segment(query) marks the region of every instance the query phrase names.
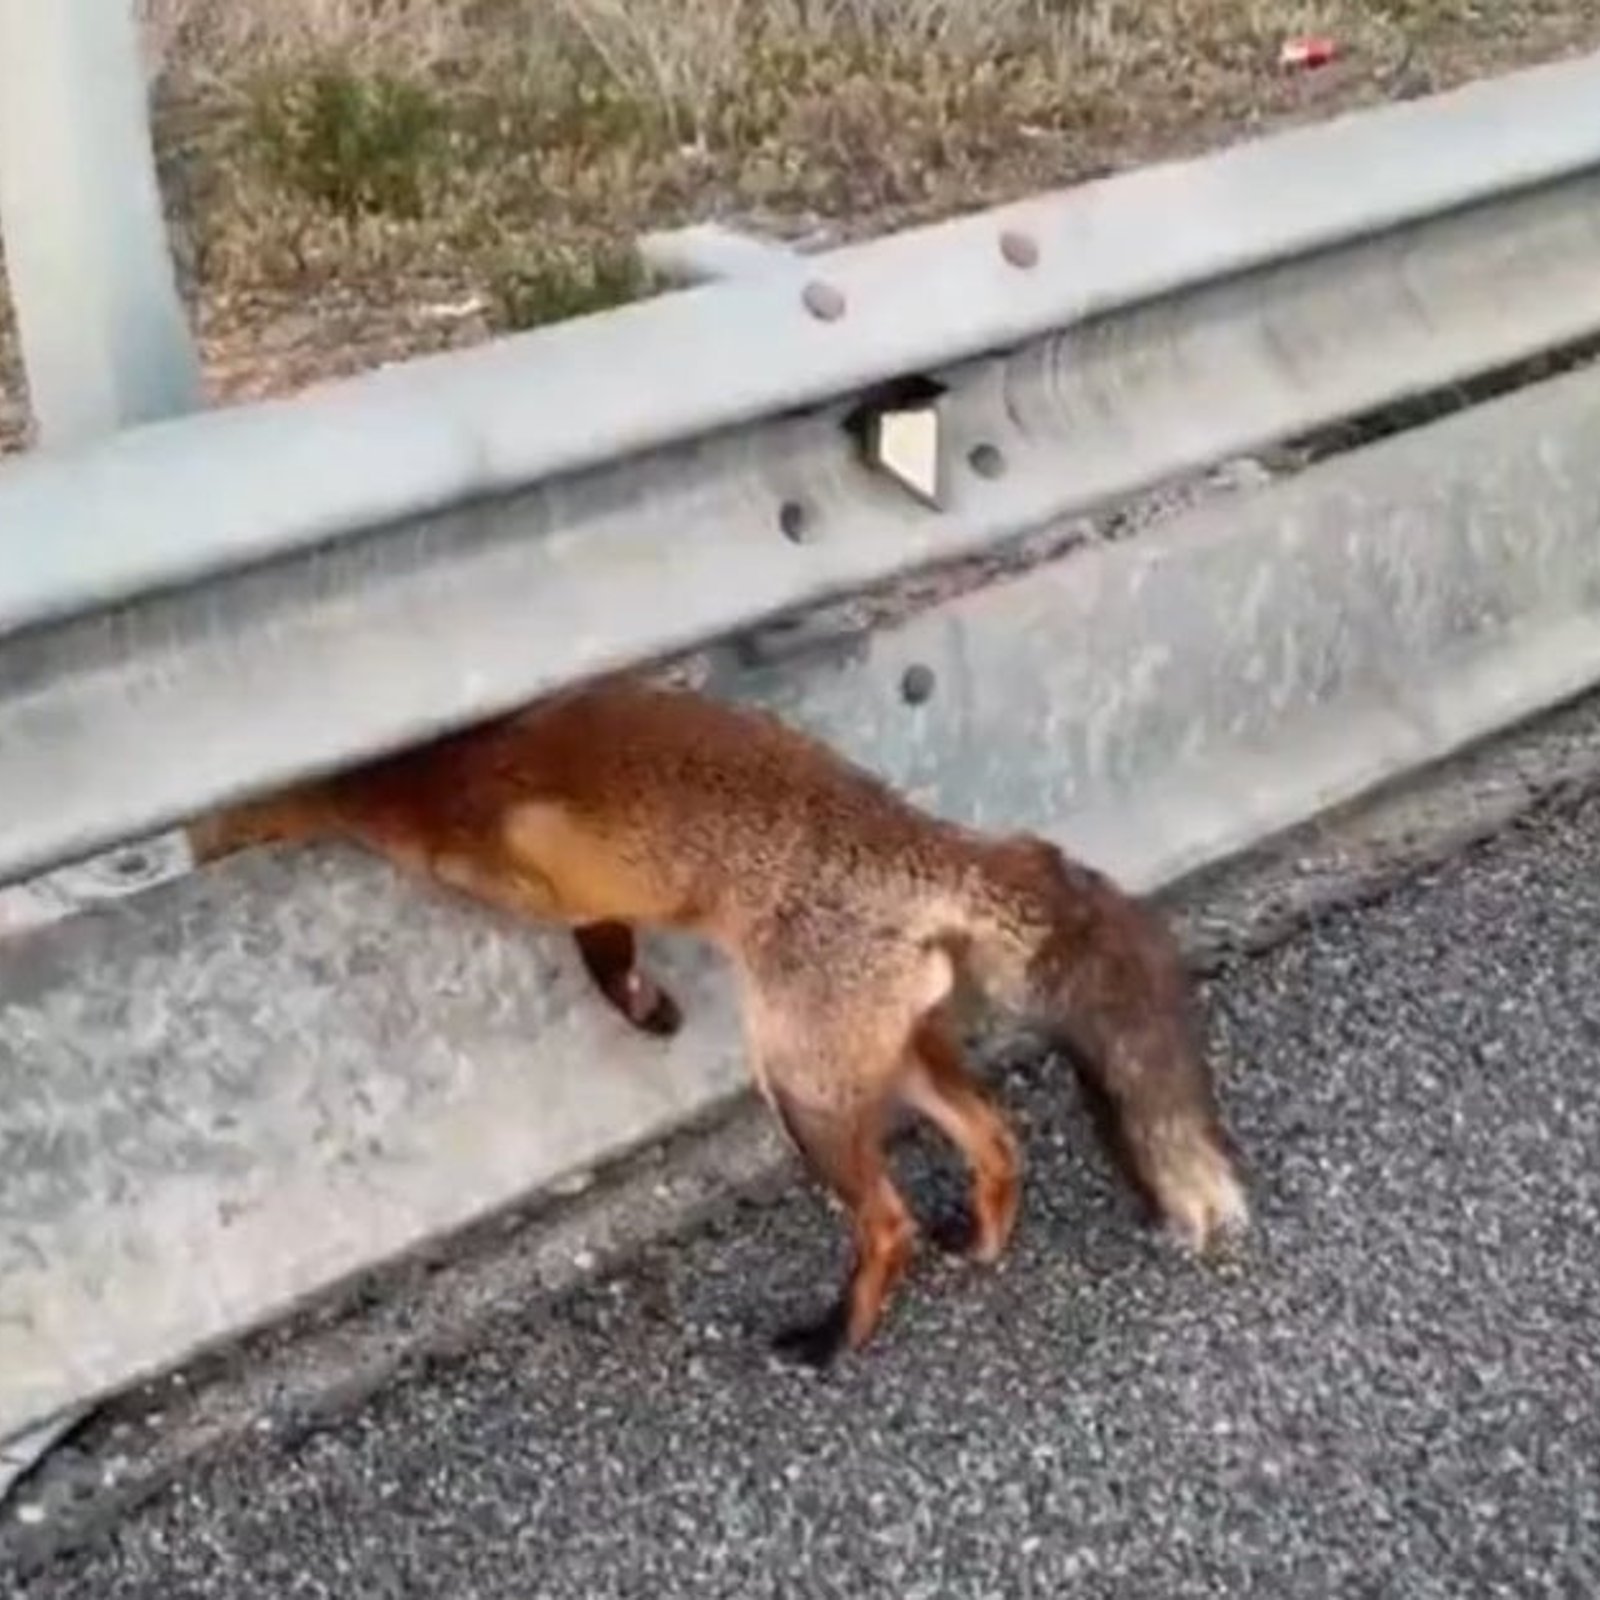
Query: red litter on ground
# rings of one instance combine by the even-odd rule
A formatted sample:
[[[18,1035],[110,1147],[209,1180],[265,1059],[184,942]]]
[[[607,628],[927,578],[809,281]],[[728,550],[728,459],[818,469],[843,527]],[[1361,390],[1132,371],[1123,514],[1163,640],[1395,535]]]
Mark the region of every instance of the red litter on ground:
[[[1326,65],[1334,60],[1338,52],[1337,42],[1330,38],[1321,36],[1296,37],[1285,42],[1280,53],[1280,66],[1287,69],[1315,69]]]

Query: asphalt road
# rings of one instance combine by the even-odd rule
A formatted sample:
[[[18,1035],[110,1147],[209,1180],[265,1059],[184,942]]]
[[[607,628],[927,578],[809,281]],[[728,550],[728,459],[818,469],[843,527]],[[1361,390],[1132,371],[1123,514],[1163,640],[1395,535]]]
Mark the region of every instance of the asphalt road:
[[[525,1319],[495,1348],[426,1369],[320,1435],[252,1449],[173,1486],[95,1549],[65,1558],[21,1586],[17,1600],[573,1597],[952,1596],[1569,1596],[1600,1594],[1600,803],[1549,813],[1365,908],[1339,914],[1213,983],[1207,996],[1228,1105],[1254,1167],[1260,1233],[1242,1262],[1224,1271],[1182,1265],[1139,1231],[1092,1150],[1061,1073],[1041,1063],[1009,1082],[1031,1160],[1026,1211],[1014,1254],[997,1273],[930,1264],[871,1356],[819,1380],[770,1365],[761,1338],[830,1289],[842,1246],[829,1213],[808,1193],[730,1210],[696,1235]],[[949,1182],[948,1166],[910,1163],[922,1199]]]

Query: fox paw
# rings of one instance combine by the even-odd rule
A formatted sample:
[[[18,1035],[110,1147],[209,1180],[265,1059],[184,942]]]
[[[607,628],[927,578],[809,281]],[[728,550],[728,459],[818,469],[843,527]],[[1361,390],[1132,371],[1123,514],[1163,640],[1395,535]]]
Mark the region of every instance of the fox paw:
[[[848,1305],[842,1301],[833,1306],[828,1313],[819,1319],[795,1325],[781,1331],[772,1339],[772,1348],[779,1357],[793,1364],[820,1371],[832,1365],[846,1346],[849,1316]]]
[[[940,1252],[954,1257],[971,1258],[978,1254],[979,1233],[975,1217],[968,1208],[958,1206],[949,1209],[933,1217],[924,1229],[925,1237]]]
[[[638,968],[632,968],[608,992],[608,997],[627,1020],[641,1031],[656,1037],[666,1038],[675,1035],[681,1028],[683,1019],[682,1010],[671,994]]]

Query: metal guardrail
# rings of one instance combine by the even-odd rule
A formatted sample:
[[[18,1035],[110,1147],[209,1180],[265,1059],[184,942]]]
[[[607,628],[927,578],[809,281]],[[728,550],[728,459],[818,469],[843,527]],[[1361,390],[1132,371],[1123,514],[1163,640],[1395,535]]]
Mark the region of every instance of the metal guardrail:
[[[649,958],[692,1020],[673,1041],[646,1039],[593,1001],[565,937],[483,914],[353,851],[258,851],[30,933],[0,954],[0,1435],[177,1365],[312,1295],[707,1115],[746,1081],[735,989],[725,965],[687,941],[650,941]],[[875,630],[844,658],[744,669],[731,652],[706,663],[714,693],[769,705],[947,815],[981,826],[1041,832],[1146,890],[1325,812],[1600,681],[1600,376],[1588,369],[1532,384],[1265,484],[1220,488],[1130,539],[1104,541]],[[903,688],[913,665],[934,682],[931,698],[908,705]]]
[[[228,797],[405,743],[499,710],[575,676],[661,654],[1011,535],[1200,464],[1553,347],[1600,329],[1600,57],[1558,64],[814,257],[777,269],[335,384],[300,398],[149,424],[79,450],[24,458],[0,471],[0,524],[10,535],[0,581],[0,878],[28,872],[153,828]],[[922,506],[862,466],[840,421],[865,391],[911,373],[940,380],[948,478],[942,507]]]

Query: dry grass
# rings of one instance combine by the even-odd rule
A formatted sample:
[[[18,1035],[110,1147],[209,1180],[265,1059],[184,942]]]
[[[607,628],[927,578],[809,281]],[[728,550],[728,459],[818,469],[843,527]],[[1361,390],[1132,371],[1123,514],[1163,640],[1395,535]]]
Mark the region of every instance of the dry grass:
[[[845,235],[946,214],[1274,122],[1445,84],[1477,73],[1600,43],[1600,15],[1578,0],[653,0],[141,0],[160,158],[180,257],[221,397],[285,390],[309,379],[585,310],[647,290],[628,248],[637,230],[714,214],[783,228],[831,221]],[[1333,34],[1344,52],[1333,68],[1286,74],[1276,60],[1284,37],[1306,29]]]

